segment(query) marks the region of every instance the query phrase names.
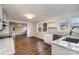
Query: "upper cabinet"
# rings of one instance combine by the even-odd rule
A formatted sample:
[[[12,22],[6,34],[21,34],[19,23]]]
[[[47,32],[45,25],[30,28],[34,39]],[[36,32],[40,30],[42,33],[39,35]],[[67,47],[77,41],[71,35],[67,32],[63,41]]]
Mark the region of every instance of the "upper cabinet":
[[[6,10],[3,8],[2,11],[2,16],[3,22],[7,22]]]
[[[56,22],[57,21],[51,21],[53,22],[48,22],[48,27],[57,27]]]
[[[2,18],[2,5],[0,5],[0,18]]]
[[[3,34],[3,32],[7,32],[10,31],[8,29],[9,23],[8,19],[7,21],[6,10],[2,7],[4,6],[0,5],[0,30]],[[8,26],[7,27],[7,25],[8,25]],[[8,30],[8,31],[7,31],[7,30]]]
[[[0,5],[0,31],[2,28],[2,5]]]
[[[37,24],[37,32],[42,32],[43,26],[41,22]]]
[[[48,28],[53,28],[57,27],[57,23],[56,19],[50,19],[46,22],[48,23]]]
[[[43,23],[43,32],[47,32],[47,23]]]
[[[47,23],[45,22],[41,22],[37,24],[37,32],[47,32]]]
[[[50,32],[55,31],[52,29],[56,29],[57,31],[57,21],[54,19],[51,19],[44,21],[37,24],[37,31],[40,32],[49,32],[52,31]]]

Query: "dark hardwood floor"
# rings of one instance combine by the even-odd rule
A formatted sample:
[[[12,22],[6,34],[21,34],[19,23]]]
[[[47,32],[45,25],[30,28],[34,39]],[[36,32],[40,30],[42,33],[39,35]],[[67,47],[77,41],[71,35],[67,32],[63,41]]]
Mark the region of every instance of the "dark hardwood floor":
[[[17,36],[15,42],[15,48],[16,52],[15,55],[51,55],[51,46],[45,43],[44,42],[43,40],[33,37],[28,38],[24,35],[20,35],[22,36]]]

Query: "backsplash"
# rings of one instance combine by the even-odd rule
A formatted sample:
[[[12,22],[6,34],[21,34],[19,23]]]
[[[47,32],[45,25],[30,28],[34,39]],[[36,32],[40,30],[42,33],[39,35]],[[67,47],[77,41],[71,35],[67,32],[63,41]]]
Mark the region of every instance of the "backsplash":
[[[48,31],[49,33],[58,32],[57,29],[58,28],[48,28]]]

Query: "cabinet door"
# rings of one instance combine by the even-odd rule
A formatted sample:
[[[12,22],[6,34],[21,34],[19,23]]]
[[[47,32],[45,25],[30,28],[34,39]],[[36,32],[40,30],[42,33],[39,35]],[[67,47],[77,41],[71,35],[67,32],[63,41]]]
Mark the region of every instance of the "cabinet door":
[[[75,51],[72,51],[71,49],[70,54],[71,55],[79,55],[79,53]]]
[[[65,50],[66,52],[65,48],[61,47],[57,45],[53,44],[52,47],[52,54],[55,55],[66,55],[66,53]]]
[[[55,44],[53,44],[52,47],[52,54],[55,55],[79,55],[79,53],[74,51],[67,48],[62,47]]]
[[[38,23],[37,26],[37,32],[42,32],[43,28],[43,24],[42,23]]]
[[[48,27],[57,27],[56,24],[57,23],[48,23]]]
[[[0,17],[0,31],[2,28],[2,21]]]
[[[2,6],[0,4],[0,18],[2,18]]]
[[[7,22],[6,13],[6,11],[3,7],[2,12],[2,18],[4,22]]]
[[[57,27],[56,20],[52,20],[54,21],[48,22],[48,27]]]
[[[2,28],[2,8],[0,4],[0,31]]]
[[[53,35],[51,34],[46,34],[45,32],[44,37],[44,42],[50,44],[51,44],[52,38]]]

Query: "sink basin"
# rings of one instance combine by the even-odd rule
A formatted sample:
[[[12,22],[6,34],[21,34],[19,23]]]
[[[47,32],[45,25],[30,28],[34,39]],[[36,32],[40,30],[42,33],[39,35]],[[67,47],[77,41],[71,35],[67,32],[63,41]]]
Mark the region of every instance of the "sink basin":
[[[79,39],[71,38],[65,38],[67,39],[63,39],[63,41],[74,43],[78,44],[79,40]]]

